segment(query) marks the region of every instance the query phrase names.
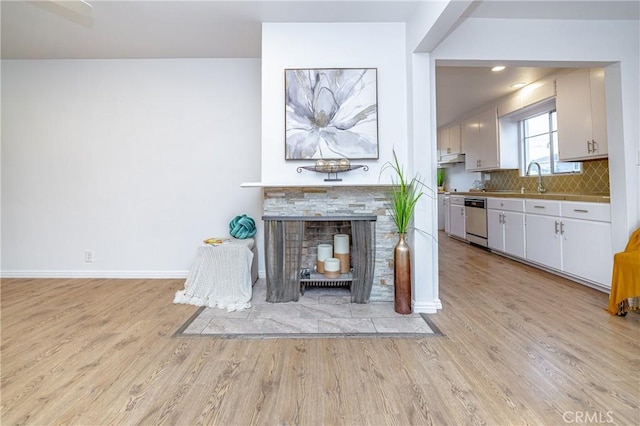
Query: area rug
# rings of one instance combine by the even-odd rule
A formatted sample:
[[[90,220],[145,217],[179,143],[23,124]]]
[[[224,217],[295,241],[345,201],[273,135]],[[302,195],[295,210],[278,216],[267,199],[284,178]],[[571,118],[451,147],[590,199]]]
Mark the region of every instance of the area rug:
[[[276,303],[266,303],[266,287],[262,278],[253,288],[251,308],[232,312],[216,308],[201,307],[174,333],[174,337],[210,337],[235,339],[296,338],[413,338],[438,337],[443,335],[426,314],[417,314],[401,315],[394,312],[393,302],[374,302],[366,304],[350,303],[349,289],[340,288],[308,288],[298,302]]]

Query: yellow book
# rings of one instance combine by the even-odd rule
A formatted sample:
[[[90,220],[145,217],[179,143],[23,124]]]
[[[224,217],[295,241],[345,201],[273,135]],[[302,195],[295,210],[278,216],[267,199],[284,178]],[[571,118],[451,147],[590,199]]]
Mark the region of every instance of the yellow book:
[[[221,245],[229,241],[229,238],[224,238],[212,237],[214,238],[209,238],[202,241],[206,244],[215,245]]]

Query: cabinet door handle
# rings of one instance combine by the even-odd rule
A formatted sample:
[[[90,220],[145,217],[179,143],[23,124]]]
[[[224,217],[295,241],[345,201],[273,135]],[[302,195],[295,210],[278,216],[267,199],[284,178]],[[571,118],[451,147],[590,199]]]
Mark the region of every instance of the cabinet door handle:
[[[597,152],[599,147],[597,142],[594,140],[590,141],[592,142],[592,153],[596,153]]]
[[[559,230],[558,228],[559,226],[559,222],[557,221],[553,222],[555,223],[555,234],[558,234]]]
[[[587,141],[588,153],[592,153],[593,149],[592,151],[592,144],[591,146],[592,141],[587,140],[589,141]]]
[[[563,235],[564,233],[564,223],[562,222],[560,222],[560,234]]]
[[[588,210],[584,209],[574,209],[574,212],[584,213],[588,213]]]
[[[545,208],[545,206],[535,205],[534,204],[534,208],[543,209]]]

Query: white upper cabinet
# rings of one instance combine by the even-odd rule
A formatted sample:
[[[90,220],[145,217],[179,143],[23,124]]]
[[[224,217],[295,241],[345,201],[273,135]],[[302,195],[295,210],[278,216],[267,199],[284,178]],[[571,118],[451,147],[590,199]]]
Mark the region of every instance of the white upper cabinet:
[[[462,149],[466,156],[465,167],[467,171],[475,171],[505,169],[513,169],[518,167],[517,154],[517,138],[510,134],[502,133],[502,127],[498,125],[497,108],[492,107],[464,121],[462,131]]]
[[[598,68],[589,69],[585,68],[557,77],[556,82],[557,97],[556,102],[558,126],[558,139],[559,159],[565,161],[575,161],[598,158],[606,158],[608,154],[605,96],[604,69]]]
[[[448,155],[457,154],[461,154],[461,126],[459,123],[454,125],[443,128],[438,131],[438,155],[440,160],[441,160]]]
[[[551,79],[550,81],[532,83],[509,96],[502,99],[498,105],[498,117],[502,117],[517,111],[531,106],[540,102],[551,98],[556,95],[555,86],[555,81]]]

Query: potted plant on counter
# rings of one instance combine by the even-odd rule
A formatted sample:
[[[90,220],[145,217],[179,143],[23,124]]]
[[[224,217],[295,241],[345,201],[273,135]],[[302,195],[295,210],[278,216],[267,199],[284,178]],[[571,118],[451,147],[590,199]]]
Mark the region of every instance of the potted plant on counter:
[[[444,191],[445,172],[443,168],[439,168],[438,170],[437,168],[437,187],[438,191]]]
[[[406,235],[414,213],[417,202],[423,194],[421,187],[425,186],[416,175],[409,180],[403,168],[398,159],[394,149],[393,154],[393,162],[387,162],[381,169],[380,174],[389,168],[393,173],[392,180],[391,201],[389,209],[390,214],[396,226],[399,238],[394,250],[394,310],[401,314],[408,314],[412,313],[411,302],[411,255],[410,248],[406,241]]]

